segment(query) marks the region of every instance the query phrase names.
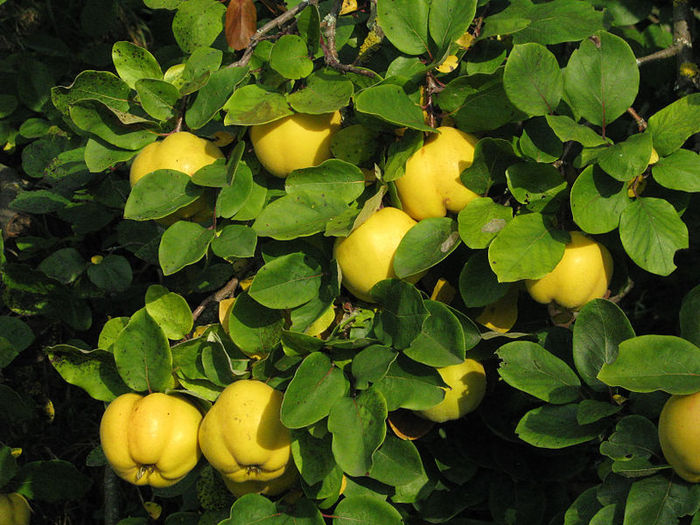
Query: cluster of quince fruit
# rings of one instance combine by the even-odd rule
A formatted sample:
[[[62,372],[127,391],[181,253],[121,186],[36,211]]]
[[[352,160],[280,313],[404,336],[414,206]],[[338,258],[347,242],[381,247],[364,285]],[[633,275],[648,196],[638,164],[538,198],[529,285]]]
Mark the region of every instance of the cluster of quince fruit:
[[[152,393],[147,395],[129,393],[119,396],[108,405],[100,424],[100,440],[106,459],[118,476],[132,484],[159,487],[171,486],[181,480],[196,466],[202,454],[219,473],[230,492],[237,497],[250,493],[277,495],[289,489],[296,481],[298,475],[291,456],[289,431],[280,421],[281,392],[258,380],[238,380],[224,389],[205,416],[193,402],[177,394]]]

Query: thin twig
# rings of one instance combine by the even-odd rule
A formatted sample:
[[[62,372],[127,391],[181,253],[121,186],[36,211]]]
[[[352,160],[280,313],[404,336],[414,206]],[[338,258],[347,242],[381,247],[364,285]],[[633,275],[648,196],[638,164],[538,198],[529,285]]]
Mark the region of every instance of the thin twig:
[[[270,21],[257,30],[255,34],[251,37],[248,45],[245,50],[243,55],[239,60],[228,65],[227,67],[242,67],[248,64],[257,45],[267,33],[276,28],[280,28],[286,23],[293,19],[303,10],[310,5],[316,4],[318,0],[302,0],[299,4]]]
[[[348,64],[341,63],[338,57],[336,46],[336,31],[337,21],[342,5],[342,0],[336,0],[331,10],[324,19],[322,25],[326,42],[321,37],[320,44],[324,53],[325,61],[328,66],[342,72],[350,72],[374,78],[375,74],[371,71]]]
[[[234,277],[223,287],[214,293],[206,297],[197,307],[193,312],[193,318],[195,322],[202,313],[203,313],[207,305],[213,302],[219,302],[224,299],[233,295],[239,283],[238,277]]]
[[[627,111],[634,119],[637,124],[640,133],[646,130],[647,126],[647,121],[639,115],[633,107],[628,107]]]
[[[677,55],[681,50],[683,46],[679,44],[674,44],[674,45],[645,56],[636,59],[637,65],[640,66],[654,61],[672,57]]]

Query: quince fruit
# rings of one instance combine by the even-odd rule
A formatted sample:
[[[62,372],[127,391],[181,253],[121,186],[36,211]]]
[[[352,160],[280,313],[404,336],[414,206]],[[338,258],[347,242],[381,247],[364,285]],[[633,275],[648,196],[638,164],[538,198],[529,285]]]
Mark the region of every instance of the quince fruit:
[[[284,472],[280,477],[267,481],[260,481],[252,480],[241,482],[236,482],[232,481],[228,478],[224,477],[224,482],[229,491],[237,498],[250,493],[254,493],[269,496],[276,496],[285,492],[294,486],[298,479],[298,472],[291,457]]]
[[[553,301],[563,307],[573,310],[579,309],[589,301],[593,299],[603,297],[606,293],[612,277],[613,269],[613,260],[606,247],[578,231],[570,232],[571,241],[566,244],[563,257],[552,271],[541,279],[525,281],[526,288],[534,300],[540,303],[547,304]]]
[[[486,380],[484,367],[479,361],[467,358],[463,363],[437,369],[444,382],[448,385],[444,399],[436,405],[428,409],[416,412],[420,417],[439,423],[457,419],[475,410],[484,398],[486,387]]]
[[[226,387],[204,418],[199,431],[199,442],[203,453],[209,462],[222,476],[226,483],[269,482],[281,477],[285,472],[291,457],[290,446],[290,431],[280,422],[280,409],[282,401],[282,393],[258,380],[239,380]]]
[[[393,267],[394,255],[403,237],[417,222],[398,208],[386,207],[376,212],[346,237],[338,239],[334,246],[334,256],[340,267],[343,285],[356,297],[367,302],[376,302],[369,293],[372,287],[381,280],[396,277]],[[412,283],[417,282],[425,273],[421,273],[405,279]]]
[[[29,525],[31,516],[31,509],[26,499],[20,493],[10,493],[8,494],[0,494],[0,524],[5,525]]]
[[[443,217],[449,212],[458,212],[479,195],[466,188],[461,182],[459,174],[473,163],[474,151],[478,138],[454,128],[443,126],[436,129],[441,133],[436,133],[427,138],[422,148],[412,155],[406,163],[405,174],[395,181],[401,203],[405,212],[416,220],[432,217]]]
[[[133,187],[139,179],[147,174],[160,169],[170,169],[179,171],[191,176],[201,168],[213,163],[224,156],[220,149],[211,142],[184,131],[168,135],[164,140],[155,142],[148,145],[138,154],[131,165],[130,176],[130,183]],[[161,219],[162,223],[169,225],[180,219],[187,219],[191,218],[196,221],[204,218],[212,213],[204,198],[200,198],[190,204],[178,210],[169,216]]]
[[[175,484],[187,475],[196,465],[201,455],[197,437],[202,415],[195,405],[180,396],[155,393],[144,396],[134,393],[127,393],[118,397],[107,406],[100,425],[100,439],[106,459],[119,477],[135,485],[150,485],[154,487],[165,487]]]
[[[518,314],[518,305],[519,287],[515,285],[511,285],[505,295],[496,301],[486,306],[475,320],[492,331],[502,333],[506,333],[513,327],[517,320]]]
[[[700,393],[685,395],[673,395],[666,402],[661,412],[658,427],[659,438],[663,454],[666,460],[680,477],[689,482],[694,483],[700,482],[700,427],[697,423],[700,413]]]
[[[339,110],[329,114],[313,115],[297,113],[266,124],[255,125],[250,128],[250,137],[256,156],[266,170],[276,177],[285,178],[294,170],[312,167],[320,164],[331,157],[331,143],[332,135],[340,129],[341,117]]]

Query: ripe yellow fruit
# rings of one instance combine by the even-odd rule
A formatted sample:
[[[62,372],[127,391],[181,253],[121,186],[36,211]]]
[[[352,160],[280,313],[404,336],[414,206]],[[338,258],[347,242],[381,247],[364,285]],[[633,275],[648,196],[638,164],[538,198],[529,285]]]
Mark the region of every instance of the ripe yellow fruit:
[[[5,525],[29,525],[31,516],[31,509],[26,499],[21,495],[17,493],[11,493],[7,494],[0,494],[0,524]]]
[[[250,137],[257,158],[268,172],[277,177],[284,178],[294,170],[311,167],[320,164],[331,157],[330,145],[333,134],[340,129],[341,119],[340,111],[328,114],[314,115],[297,113],[266,124],[257,125],[250,127]]]
[[[223,479],[226,486],[231,493],[237,498],[250,493],[255,493],[270,496],[276,496],[282,494],[294,486],[298,479],[298,472],[295,466],[292,457],[289,462],[283,474],[279,477],[269,481],[257,481],[253,480],[241,482],[235,482],[225,477]]]
[[[268,482],[282,476],[291,458],[290,445],[290,431],[280,422],[280,409],[283,394],[264,383],[254,380],[239,380],[226,387],[204,418],[199,431],[199,442],[203,453],[211,465],[218,470],[226,482],[242,483],[249,481]]]
[[[658,427],[659,438],[663,454],[666,460],[680,477],[689,482],[694,483],[700,482],[700,427],[697,423],[700,413],[700,393],[685,395],[673,395],[666,402],[661,412]]]
[[[228,335],[229,329],[228,324],[231,311],[236,298],[225,298],[219,302],[218,313],[219,320],[224,330]]]
[[[463,363],[437,369],[440,375],[449,388],[446,392],[445,397],[440,403],[426,410],[417,411],[418,415],[438,423],[458,419],[476,409],[483,399],[486,391],[486,380],[484,366],[476,360],[467,358]]]
[[[177,483],[196,465],[201,455],[198,443],[198,430],[203,417],[195,405],[180,396],[155,393],[144,396],[134,393],[128,393],[120,396],[109,404],[102,418],[100,426],[100,440],[107,460],[117,475],[135,485],[150,485],[154,487],[165,487]]]
[[[472,164],[478,138],[451,127],[442,126],[436,129],[441,133],[433,134],[425,140],[424,146],[410,157],[406,164],[404,175],[395,181],[402,207],[410,216],[417,220],[432,217],[443,217],[449,212],[458,212],[479,195],[466,188],[461,182],[460,177],[461,172]]]
[[[606,293],[612,277],[613,269],[613,259],[605,246],[586,236],[582,232],[570,231],[571,241],[566,244],[563,257],[554,269],[540,280],[525,280],[526,288],[534,300],[540,303],[547,304],[553,301],[561,306],[574,310],[578,309],[593,299],[603,297]]]
[[[224,156],[220,149],[211,142],[187,132],[177,132],[168,136],[163,140],[152,143],[145,147],[135,158],[130,168],[130,182],[131,186],[147,174],[160,169],[172,169],[185,173],[190,176],[203,167],[213,163]],[[200,214],[209,212],[205,199],[199,198],[187,206],[183,207],[164,219],[165,224],[172,223],[179,219],[193,218],[195,220],[202,218]]]
[[[516,285],[511,285],[505,295],[498,300],[486,306],[476,319],[480,324],[493,331],[501,333],[507,333],[513,326],[517,320],[518,314],[518,305],[519,287]]]
[[[372,287],[381,280],[396,277],[393,267],[394,255],[403,237],[417,222],[398,208],[385,207],[375,213],[345,238],[339,238],[334,245],[334,256],[340,266],[343,284],[355,297],[368,302],[376,302],[369,293]],[[425,273],[421,273],[405,280],[414,283],[419,280]]]

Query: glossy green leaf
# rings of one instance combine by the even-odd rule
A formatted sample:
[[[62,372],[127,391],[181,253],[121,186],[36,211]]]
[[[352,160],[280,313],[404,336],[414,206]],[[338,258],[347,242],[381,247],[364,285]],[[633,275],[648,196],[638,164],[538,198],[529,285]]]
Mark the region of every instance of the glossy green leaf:
[[[101,172],[116,165],[118,163],[128,161],[138,153],[136,151],[120,149],[91,138],[87,142],[84,155],[85,162],[88,168],[91,173]]]
[[[311,425],[327,416],[336,402],[345,396],[349,388],[349,384],[342,371],[332,363],[328,356],[320,352],[315,352],[308,355],[297,369],[292,380],[286,390],[280,411],[280,417],[284,425],[290,428],[301,428]]]
[[[318,294],[323,274],[322,267],[316,259],[299,252],[281,256],[270,261],[261,267],[254,278],[248,291],[251,297],[264,306],[275,309],[293,308],[309,301]]]
[[[237,85],[245,78],[248,73],[248,67],[224,67],[212,73],[205,86],[198,90],[196,97],[190,107],[189,106],[185,115],[185,121],[190,129],[196,130],[202,127],[213,118],[223,107]]]
[[[605,173],[597,165],[591,165],[579,174],[571,189],[570,196],[570,202],[573,218],[576,223],[582,230],[592,234],[606,233],[617,228],[620,221],[620,216],[624,210],[631,202],[627,194],[627,185],[612,178]]]
[[[305,87],[287,96],[287,101],[296,112],[308,114],[321,114],[333,112],[347,106],[354,89],[352,82],[343,76],[335,73],[331,70],[320,70],[308,76]]]
[[[422,220],[408,231],[401,240],[394,256],[393,266],[397,277],[404,278],[417,274],[434,266],[446,258],[459,246],[461,242],[456,223],[453,219],[446,217],[435,217]]]
[[[589,525],[592,518],[602,507],[601,503],[598,501],[596,493],[597,487],[592,487],[582,492],[573,502],[566,511],[564,525]]]
[[[220,522],[223,525],[247,525],[253,523],[257,525],[281,525],[285,519],[281,516],[274,503],[262,495],[251,493],[236,499],[230,510],[230,517]]]
[[[348,162],[357,166],[367,164],[374,156],[378,148],[377,140],[378,136],[376,131],[360,124],[354,124],[341,129],[333,134],[331,141],[331,152],[335,158]]]
[[[6,366],[21,352],[31,345],[35,338],[33,331],[25,322],[16,317],[0,316],[0,338],[7,342],[7,347],[0,350],[0,370]]]
[[[690,509],[684,510],[684,505],[690,489],[688,485],[675,482],[667,476],[657,475],[652,477],[636,481],[632,484],[626,501],[623,525],[630,525],[635,524],[644,525],[659,524],[663,523],[671,525],[679,522],[677,516],[694,511]]]
[[[510,143],[502,139],[484,137],[477,143],[472,164],[462,172],[460,177],[463,184],[468,188],[477,193],[482,194],[487,192],[491,185],[498,182],[505,182],[505,173],[507,168],[518,160]]]
[[[48,276],[64,284],[68,284],[74,281],[85,271],[87,264],[85,260],[76,249],[68,247],[60,249],[54,252],[39,263],[38,268],[40,270]]]
[[[488,253],[484,250],[480,250],[475,252],[470,256],[459,275],[459,290],[462,299],[466,307],[483,307],[493,303],[503,297],[508,291],[510,287],[510,283],[504,283],[498,282],[497,277],[491,269],[488,259]]]
[[[312,437],[306,429],[302,429],[298,431],[292,431],[291,451],[296,465],[303,480],[309,485],[314,485],[322,481],[337,467],[331,451],[331,434],[326,434],[321,438]]]
[[[369,473],[370,477],[390,486],[398,486],[410,483],[421,477],[425,473],[419,452],[411,440],[403,440],[388,434],[382,445],[373,455],[373,463]]]
[[[620,142],[602,151],[598,158],[598,162],[601,168],[618,181],[628,181],[641,174],[646,168],[652,153],[652,139],[650,133],[641,133],[630,136],[624,142]]]
[[[423,303],[429,313],[428,317],[424,320],[421,331],[403,352],[407,356],[416,361],[434,367],[443,367],[461,363],[465,360],[466,345],[461,323],[445,304],[437,301],[428,300]]]
[[[363,173],[358,167],[346,161],[335,159],[328,159],[318,166],[295,170],[285,180],[285,188],[288,194],[300,192],[315,193],[323,195],[330,194],[341,199],[346,203],[350,203],[359,197],[365,189],[365,182]]]
[[[139,149],[154,141],[155,137],[154,133],[140,128],[128,128],[106,107],[96,102],[89,100],[74,103],[69,108],[70,117],[74,124],[83,131],[96,136],[108,143],[119,148],[134,150]]]
[[[128,41],[117,41],[112,48],[112,60],[118,74],[131,88],[135,88],[137,81],[141,79],[154,79],[161,80],[163,75],[161,68],[157,61],[148,50],[133,43]]]
[[[428,20],[430,3],[426,0],[378,0],[377,5],[377,14],[378,22],[389,41],[399,50],[409,55],[418,55],[429,53],[430,47],[428,37]]]
[[[496,353],[501,360],[498,371],[502,379],[511,386],[552,404],[565,404],[576,400],[579,396],[580,381],[574,371],[563,361],[535,343],[526,341],[517,341],[502,345]]]
[[[50,503],[56,503],[68,500],[79,501],[84,498],[92,483],[91,478],[81,472],[69,461],[54,459],[45,461],[34,461],[23,465],[14,481],[18,484],[16,491],[30,500],[44,501]]]
[[[375,385],[385,398],[388,410],[392,411],[401,408],[413,410],[424,410],[434,406],[444,398],[443,381],[435,368],[421,364],[399,354],[397,358],[390,366],[388,371]]]
[[[229,319],[229,330],[231,338],[242,351],[248,355],[256,355],[267,356],[279,342],[281,337],[284,322],[281,312],[264,307],[254,300],[246,293],[241,293],[237,297],[232,308]]]
[[[697,346],[700,346],[700,285],[697,285],[687,293],[683,299],[679,313],[680,323],[680,329],[682,337],[693,343]]]
[[[293,114],[284,96],[278,93],[266,90],[256,84],[250,84],[237,89],[225,103],[222,108],[227,112],[224,119],[224,125],[238,125],[247,126],[268,123]]]
[[[110,292],[122,292],[128,289],[132,283],[133,273],[131,266],[127,258],[119,255],[109,254],[98,264],[92,264],[87,269],[87,275],[91,282],[100,289]]]
[[[558,160],[562,156],[564,147],[563,144],[549,126],[545,118],[541,117],[529,119],[524,125],[523,132],[518,142],[518,146],[522,154],[540,163],[552,163]]]
[[[170,83],[162,80],[152,79],[139,79],[136,83],[135,87],[144,110],[152,117],[158,120],[165,121],[171,118],[175,115],[176,110],[175,106],[180,97],[178,90]]]
[[[617,358],[619,345],[624,341],[634,337],[635,333],[630,322],[623,312],[616,304],[604,299],[594,299],[586,304],[580,311],[573,329],[573,358],[578,372],[584,381],[592,388],[597,391],[607,391],[608,387],[597,378],[598,374],[605,363],[611,363]]]
[[[564,142],[569,141],[575,141],[586,147],[594,147],[608,143],[595,131],[589,127],[578,123],[566,115],[546,115],[546,121],[560,140]]]
[[[585,425],[579,425],[576,418],[577,410],[577,405],[572,403],[564,405],[545,405],[528,411],[519,422],[515,430],[516,434],[527,443],[536,447],[551,449],[559,449],[587,442],[596,439],[605,426],[601,422]]]
[[[277,72],[284,77],[290,79],[299,79],[307,76],[313,71],[313,63],[308,56],[308,50],[305,41],[298,35],[285,34],[275,44],[270,53],[270,66]]]
[[[113,317],[104,324],[99,336],[98,343],[98,348],[101,349],[110,351],[113,344],[121,331],[125,328],[128,323],[129,319],[128,317]]]
[[[370,383],[375,383],[381,380],[385,376],[393,362],[397,359],[398,353],[389,347],[381,345],[370,345],[356,354],[352,361],[351,367],[352,375],[355,380],[355,388],[360,389],[365,389],[369,388]]]
[[[141,309],[132,315],[126,327],[122,330],[114,343],[113,349],[114,359],[119,374],[126,384],[132,389],[139,392],[150,391],[161,392],[170,387],[172,370],[172,355],[168,341],[163,331],[153,318],[147,313],[146,309]]]
[[[667,156],[679,149],[690,136],[700,131],[700,93],[693,93],[673,102],[650,117],[648,121],[648,126],[653,138],[653,146],[661,157]]]
[[[147,288],[145,299],[145,307],[147,312],[158,324],[162,329],[168,339],[175,340],[182,339],[192,330],[193,324],[193,319],[192,312],[186,300],[181,295],[171,292],[166,288],[160,285],[152,285]]]
[[[211,245],[212,251],[218,256],[227,259],[242,258],[253,257],[257,243],[257,234],[249,226],[234,224],[224,226],[219,235],[212,240]]]
[[[369,293],[383,306],[380,316],[382,323],[381,329],[385,337],[391,341],[392,346],[398,349],[406,348],[421,333],[423,322],[429,317],[429,311],[426,307],[420,293],[414,286],[398,279],[389,279],[378,282]]]
[[[425,125],[422,111],[420,107],[412,101],[400,87],[392,84],[384,84],[363,90],[355,96],[355,109],[359,112],[375,116],[395,126],[403,126],[421,131],[434,132],[433,128]],[[417,0],[421,3],[425,0]]]
[[[230,218],[237,214],[244,206],[253,191],[253,179],[251,171],[246,164],[241,162],[237,165],[232,182],[223,187],[218,196],[216,202],[216,208],[217,216],[226,218]]]
[[[195,223],[187,221],[177,221],[166,230],[161,239],[158,251],[158,257],[160,265],[165,275],[170,275],[189,265],[194,264],[204,257],[211,242],[215,236],[215,232]]]
[[[551,271],[562,258],[564,251],[564,246],[568,240],[568,235],[563,231],[553,229],[543,214],[532,213],[518,216],[509,222],[492,242],[489,247],[489,261],[492,269],[498,277],[499,282],[511,282],[523,279],[539,279]]]
[[[474,18],[476,12],[477,0],[448,0],[446,1],[431,3],[428,24],[430,36],[437,45],[439,52],[444,53],[448,51],[453,42],[455,41],[466,32]]]
[[[620,217],[620,238],[625,251],[636,264],[647,271],[659,275],[669,275],[676,267],[673,260],[676,251],[689,247],[688,229],[671,204],[663,199],[647,197],[641,197],[636,199],[625,208]]]
[[[584,40],[578,49],[572,53],[564,74],[564,87],[567,95],[576,112],[593,124],[604,127],[615,120],[631,106],[637,94],[639,83],[639,72],[635,57],[628,43],[619,37],[601,30],[593,39]]]
[[[114,357],[111,353],[101,350],[86,351],[69,345],[62,344],[46,348],[47,357],[56,370],[67,383],[80,387],[95,399],[108,402],[125,393],[130,391],[131,387],[127,385],[117,371]]]
[[[60,86],[54,87],[51,94],[52,101],[56,108],[63,113],[67,115],[70,106],[82,100],[96,100],[112,108],[125,112],[129,110],[129,101],[130,89],[128,84],[111,72],[86,70],[80,73],[69,87]]]
[[[603,401],[599,401],[592,399],[585,399],[578,404],[577,413],[577,422],[582,425],[593,423],[609,416],[616,414],[622,410],[622,406]]]
[[[186,0],[177,6],[177,10],[172,23],[172,28],[175,39],[182,50],[190,54],[199,47],[206,47],[212,44],[223,29],[223,19],[226,9],[223,4],[214,0]]]
[[[506,94],[515,107],[531,116],[544,115],[552,113],[559,103],[563,92],[563,78],[556,57],[545,47],[536,43],[528,43],[514,46],[509,56],[504,70],[503,83]]]
[[[639,415],[629,415],[620,420],[616,425],[614,433],[600,445],[600,453],[614,460],[627,461],[634,459],[648,459],[653,456],[661,455],[657,426],[648,419]]]
[[[373,462],[372,457],[384,440],[386,433],[387,404],[381,393],[374,388],[359,392],[354,398],[342,397],[336,400],[330,409],[328,420],[328,430],[333,434],[332,449],[337,463],[349,476],[364,476],[371,470]]]
[[[688,192],[700,192],[700,154],[686,149],[679,149],[669,156],[662,159],[652,167],[652,173],[655,180],[662,186],[670,189]]]
[[[517,201],[525,205],[531,211],[546,213],[554,213],[558,210],[560,202],[564,198],[567,185],[566,181],[557,169],[548,164],[534,163],[517,163],[510,166],[506,171],[506,176],[508,187]]]
[[[597,378],[609,386],[619,386],[635,392],[649,392],[660,390],[672,394],[690,394],[700,390],[700,348],[690,342],[675,336],[665,335],[644,335],[625,340],[619,344],[617,357],[613,362],[603,364]]]
[[[480,197],[473,200],[458,213],[458,229],[460,237],[469,248],[476,249],[487,248],[490,243],[513,217],[512,208],[498,204],[488,197]]]
[[[409,158],[422,147],[424,142],[423,133],[408,129],[398,140],[389,145],[387,156],[387,160],[383,176],[383,180],[387,182],[392,181],[399,178],[405,174],[405,165]]]

